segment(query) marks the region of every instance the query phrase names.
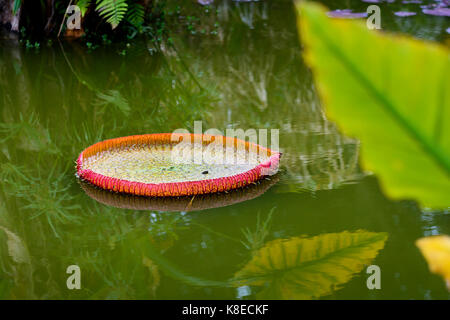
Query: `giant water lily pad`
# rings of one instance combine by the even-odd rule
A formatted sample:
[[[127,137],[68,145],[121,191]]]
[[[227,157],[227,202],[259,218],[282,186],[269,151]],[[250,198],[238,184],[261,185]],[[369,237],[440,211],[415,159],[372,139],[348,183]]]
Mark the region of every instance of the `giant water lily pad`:
[[[179,134],[163,133],[131,136],[107,140],[90,146],[81,153],[77,161],[77,173],[79,177],[103,189],[124,193],[146,196],[182,196],[222,192],[246,186],[268,175],[274,175],[277,171],[281,154],[253,143],[247,142],[233,137],[229,137],[194,134]]]

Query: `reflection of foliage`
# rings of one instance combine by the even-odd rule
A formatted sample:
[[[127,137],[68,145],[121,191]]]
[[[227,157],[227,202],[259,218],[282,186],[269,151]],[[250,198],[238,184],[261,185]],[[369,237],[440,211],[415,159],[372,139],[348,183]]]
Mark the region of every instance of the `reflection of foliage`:
[[[370,263],[384,246],[387,237],[386,233],[377,233],[362,231],[356,232],[347,232],[324,234],[310,238],[291,238],[286,240],[278,239],[270,242],[253,254],[251,260],[239,271],[235,275],[236,285],[242,285],[263,286],[263,289],[256,294],[257,298],[274,299],[304,299],[317,298],[331,293],[333,289],[346,283],[356,274],[361,271],[364,265]]]
[[[102,244],[107,246],[88,251],[78,257],[74,257],[81,266],[89,273],[85,276],[87,280],[91,298],[96,299],[131,299],[139,297],[145,297],[149,298],[154,297],[156,290],[159,285],[160,279],[159,269],[155,264],[148,256],[148,247],[152,245],[149,234],[140,229],[136,232],[130,231],[119,238],[111,239],[106,243]],[[146,284],[140,286],[138,283]]]
[[[110,90],[105,93],[98,92],[97,94],[97,98],[98,98],[95,104],[102,107],[99,111],[99,113],[104,114],[107,106],[111,105],[115,107],[126,116],[128,116],[130,112],[130,107],[127,101],[121,95],[119,91],[115,90]]]
[[[58,174],[56,164],[44,175],[40,168],[40,164],[38,163],[37,175],[33,176],[24,169],[9,163],[2,165],[0,169],[0,175],[6,186],[5,191],[6,193],[22,200],[22,208],[30,212],[30,220],[44,215],[49,224],[56,236],[58,236],[54,223],[57,222],[62,223],[75,222],[79,219],[76,215],[72,214],[73,210],[81,208],[76,204],[71,204],[73,197],[67,192],[71,183],[66,180],[67,176],[65,170]]]
[[[221,130],[229,127],[236,128],[259,128],[280,129],[280,146],[283,152],[282,165],[288,167],[282,191],[295,192],[309,190],[333,189],[347,182],[356,181],[362,177],[358,164],[359,144],[353,139],[344,138],[324,116],[312,85],[312,77],[301,58],[301,48],[297,43],[297,35],[293,30],[280,27],[281,22],[291,17],[277,16],[277,10],[271,10],[272,3],[262,2],[231,5],[226,1],[218,3],[219,37],[219,44],[199,38],[194,43],[175,41],[176,46],[180,52],[184,52],[183,58],[198,77],[201,84],[212,82],[219,88],[220,99],[214,103],[217,107],[215,111],[212,126]],[[227,48],[226,54],[211,54],[205,56],[205,52],[213,52],[222,51],[223,46]],[[250,44],[242,51],[242,41]],[[249,21],[256,28],[252,31],[248,26]],[[187,16],[193,12],[183,8]],[[265,26],[265,22],[270,19],[270,27]],[[164,49],[168,56],[172,51]],[[234,28],[227,28],[231,23]]]
[[[246,248],[251,251],[255,251],[263,246],[266,238],[269,234],[272,215],[275,209],[275,207],[270,210],[270,211],[267,215],[266,219],[263,221],[261,221],[260,212],[257,213],[257,217],[256,228],[253,233],[249,228],[242,229],[242,234],[243,232],[246,241],[241,241]]]
[[[352,21],[342,22],[327,18],[324,10],[317,5],[305,4],[300,7],[300,29],[302,40],[307,47],[306,58],[315,72],[320,93],[323,97],[328,115],[340,124],[345,133],[357,136],[363,142],[362,157],[365,168],[379,176],[387,193],[395,198],[412,198],[427,206],[445,208],[449,203],[448,195],[450,188],[450,134],[448,125],[450,106],[450,86],[446,80],[450,66],[448,50],[437,45],[375,33],[367,29],[365,25]],[[391,83],[401,83],[402,87],[392,86]],[[424,66],[423,68],[411,68],[411,65]],[[340,81],[336,81],[336,74],[340,75]],[[394,65],[396,72],[391,72]]]
[[[101,49],[89,55],[78,55],[79,45],[65,43],[50,67],[46,65],[45,55],[28,58],[14,46],[0,52],[0,82],[1,104],[0,139],[2,146],[0,153],[1,167],[0,201],[3,205],[0,220],[0,225],[12,233],[0,230],[0,245],[8,252],[8,235],[16,235],[30,253],[30,262],[18,264],[7,255],[0,257],[0,298],[75,298],[80,297],[153,298],[159,283],[159,271],[148,252],[148,246],[153,245],[162,251],[170,248],[178,238],[178,233],[186,224],[179,214],[137,213],[98,205],[80,192],[74,177],[74,160],[85,147],[103,139],[131,134],[170,131],[180,127],[190,127],[195,119],[204,118],[217,96],[207,85],[200,88],[194,74],[186,74],[186,68],[175,58],[165,59],[158,53],[152,56],[148,52],[145,43],[130,48],[127,57],[104,64]],[[83,289],[78,292],[66,290],[64,269],[69,265],[77,263],[92,271],[83,278]],[[47,81],[31,81],[28,75],[35,73]],[[50,56],[60,49],[48,48]],[[41,98],[43,94],[47,96],[44,102]],[[138,67],[132,61],[139,61]]]
[[[443,0],[429,1],[383,1],[372,1],[378,3],[384,16],[382,23],[382,29],[398,33],[411,34],[415,37],[430,40],[446,40],[445,30],[448,26],[445,18],[436,18],[422,13],[423,7],[429,6],[433,7]],[[319,2],[324,4],[332,10],[339,9],[353,9],[353,12],[366,12],[367,8],[367,4],[363,1],[333,0],[320,0]],[[411,19],[395,16],[393,12],[404,11],[419,13]]]
[[[424,256],[429,266],[430,272],[436,273],[440,275],[445,279],[448,289],[450,290],[450,237],[445,235],[439,236],[432,236],[419,239],[416,242],[416,246],[417,245]]]
[[[160,282],[159,268],[152,259],[153,247],[156,242],[158,246],[168,247],[155,239],[149,230],[152,223],[149,214],[135,214],[94,204],[89,212],[79,212],[84,226],[78,233],[70,232],[70,227],[61,232],[59,227],[59,234],[62,241],[54,241],[52,234],[46,235],[41,226],[42,219],[38,217],[31,224],[25,221],[19,225],[2,207],[0,218],[0,280],[0,293],[3,298],[74,298],[119,299],[154,298]],[[64,271],[71,264],[78,264],[82,271],[82,289],[78,292],[67,290],[65,282]],[[57,260],[53,257],[55,252],[65,252]],[[40,292],[41,284],[45,284],[45,292]],[[13,231],[10,225],[14,225],[17,231]]]
[[[162,212],[158,213],[153,211],[150,215],[150,221],[151,223],[149,229],[152,234],[152,238],[153,242],[158,244],[160,248],[165,248],[172,245],[178,238],[178,233],[180,230],[187,229],[184,225],[185,217],[181,215],[177,212],[176,213]]]
[[[15,143],[19,144],[19,148],[37,151],[41,151],[45,149],[46,153],[57,153],[59,151],[54,142],[51,138],[49,130],[42,125],[36,115],[32,112],[27,118],[20,112],[18,122],[10,122],[0,123],[0,133],[2,136],[0,143],[4,143],[12,139],[15,139]]]

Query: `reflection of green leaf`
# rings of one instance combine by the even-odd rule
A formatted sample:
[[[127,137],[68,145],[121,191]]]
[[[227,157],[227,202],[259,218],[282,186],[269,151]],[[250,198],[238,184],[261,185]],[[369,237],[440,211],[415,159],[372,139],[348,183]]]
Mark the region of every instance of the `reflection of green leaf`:
[[[329,294],[337,287],[347,282],[377,255],[378,251],[382,249],[387,238],[387,234],[362,231],[324,234],[310,238],[295,237],[285,240],[279,239],[269,242],[262,248],[254,253],[252,258],[235,276],[236,285],[242,285],[265,286],[257,295],[257,298],[278,299],[308,299],[315,298]]]
[[[415,198],[424,205],[432,207],[447,207],[449,204],[450,178],[450,111],[449,52],[442,47],[396,36],[385,35],[369,30],[365,26],[354,21],[342,21],[327,18],[324,10],[320,6],[301,2],[299,6],[299,25],[302,41],[306,47],[306,59],[314,72],[318,89],[326,108],[328,116],[342,126],[345,133],[357,136],[362,142],[362,158],[366,169],[379,175],[386,191],[395,198]]]

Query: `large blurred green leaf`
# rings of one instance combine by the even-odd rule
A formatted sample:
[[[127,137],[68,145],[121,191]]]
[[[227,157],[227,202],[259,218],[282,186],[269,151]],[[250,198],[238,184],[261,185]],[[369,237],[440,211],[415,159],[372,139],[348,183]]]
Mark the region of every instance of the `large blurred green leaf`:
[[[387,238],[387,233],[376,233],[364,231],[323,234],[310,238],[304,238],[294,237],[286,240],[278,239],[270,242],[255,252],[251,260],[239,271],[235,275],[233,281],[235,285],[242,285],[263,286],[262,290],[257,294],[257,298],[270,299],[308,299],[317,298],[328,294],[350,280],[352,276],[359,272],[376,257],[378,251],[382,249]]]
[[[313,71],[317,87],[328,117],[339,125],[343,132],[349,135],[358,137],[362,142],[361,155],[363,164],[366,170],[376,173],[388,195],[394,198],[412,198],[429,207],[441,208],[450,206],[450,111],[449,50],[443,47],[399,36],[390,35],[367,29],[364,23],[353,21],[346,21],[328,18],[323,7],[312,3],[300,2],[297,6],[299,14],[298,22],[301,40],[305,47],[305,59]]]

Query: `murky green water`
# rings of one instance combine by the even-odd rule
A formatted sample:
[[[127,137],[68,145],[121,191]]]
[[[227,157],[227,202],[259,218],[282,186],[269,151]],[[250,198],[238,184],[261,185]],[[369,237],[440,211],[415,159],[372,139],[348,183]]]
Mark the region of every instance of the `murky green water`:
[[[2,40],[0,44],[0,159],[0,298],[53,299],[93,298],[108,299],[198,299],[296,298],[351,299],[450,299],[442,278],[431,273],[414,243],[421,236],[450,232],[450,215],[446,212],[422,212],[414,201],[394,202],[384,196],[376,177],[364,174],[358,166],[359,142],[340,135],[336,127],[325,119],[315,93],[311,74],[302,61],[292,4],[288,1],[238,3],[217,1],[214,8],[187,5],[168,14],[169,21],[178,21],[171,36],[175,45],[162,44],[159,49],[151,40],[132,42],[129,47],[106,45],[90,52],[76,43],[42,45],[39,51],[23,49],[15,40]],[[203,121],[203,128],[280,129],[281,173],[257,186],[228,194],[174,201],[118,197],[78,183],[73,162],[84,148],[100,140],[133,134],[170,132],[178,128],[193,129],[195,119]],[[383,28],[409,33],[421,38],[445,42],[448,19],[421,15],[410,18],[396,18],[391,13],[406,6],[399,3],[382,6]],[[381,269],[381,290],[368,290],[366,267],[373,264]],[[66,285],[69,265],[79,265],[81,272],[81,290],[69,290]],[[363,12],[368,4],[357,1],[333,1],[328,4],[333,9],[353,8]]]

